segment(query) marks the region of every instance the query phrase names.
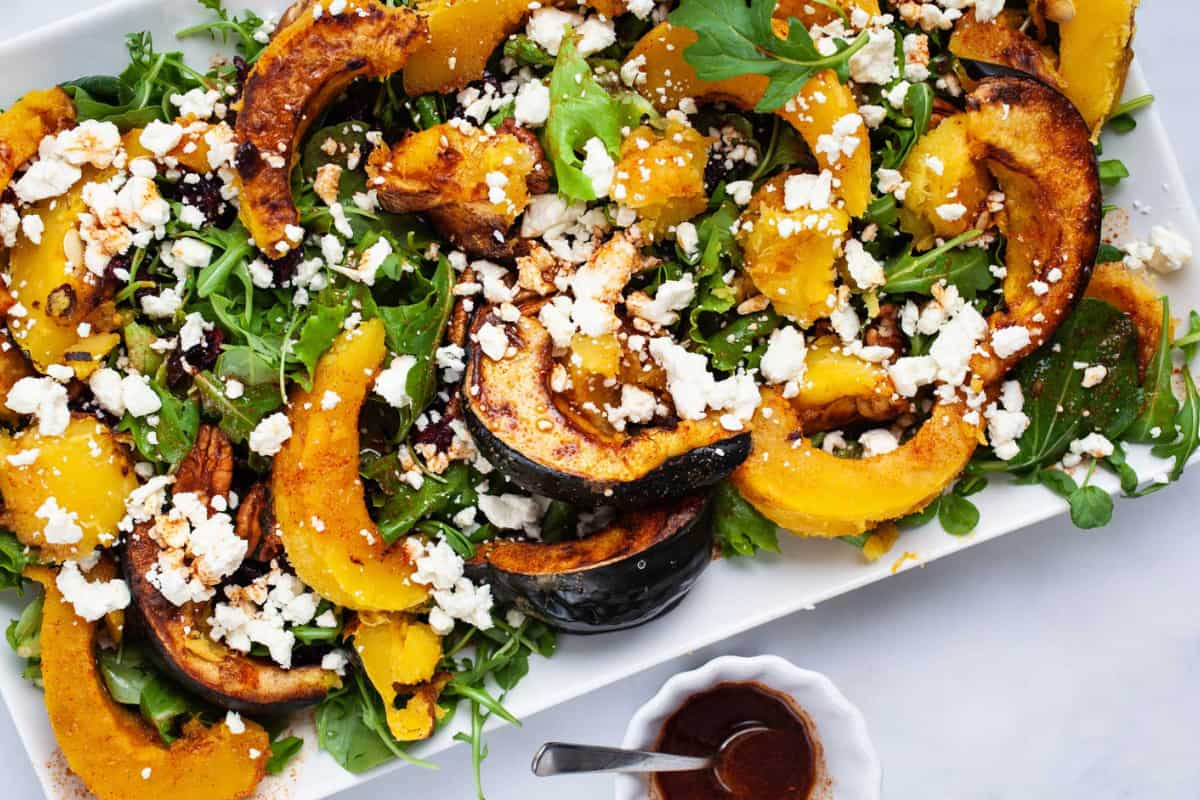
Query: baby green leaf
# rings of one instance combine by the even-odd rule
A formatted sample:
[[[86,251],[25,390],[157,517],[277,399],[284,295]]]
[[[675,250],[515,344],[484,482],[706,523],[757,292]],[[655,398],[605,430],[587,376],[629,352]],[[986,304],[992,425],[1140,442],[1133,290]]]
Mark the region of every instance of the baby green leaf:
[[[715,536],[725,557],[754,556],[760,549],[780,553],[777,535],[777,526],[761,514],[745,500],[731,483],[724,481],[716,486],[713,496],[713,523]]]

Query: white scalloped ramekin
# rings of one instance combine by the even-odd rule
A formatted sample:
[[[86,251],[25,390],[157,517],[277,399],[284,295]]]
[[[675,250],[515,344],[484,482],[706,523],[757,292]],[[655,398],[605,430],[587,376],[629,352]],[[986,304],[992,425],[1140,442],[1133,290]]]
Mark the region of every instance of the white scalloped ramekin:
[[[635,713],[627,728],[621,747],[635,749],[652,749],[664,723],[690,696],[724,682],[754,682],[791,697],[813,723],[815,736],[823,753],[824,775],[812,800],[878,800],[881,796],[882,771],[863,716],[826,676],[799,668],[777,656],[740,657],[721,656],[695,670],[679,674],[668,680],[655,696]],[[641,776],[617,775],[615,800],[645,800],[649,795],[648,780]]]

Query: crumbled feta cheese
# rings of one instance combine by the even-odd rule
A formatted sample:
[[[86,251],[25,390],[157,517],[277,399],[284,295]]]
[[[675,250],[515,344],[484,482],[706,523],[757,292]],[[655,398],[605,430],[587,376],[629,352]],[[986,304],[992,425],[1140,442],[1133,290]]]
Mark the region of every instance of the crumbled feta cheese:
[[[823,170],[819,175],[803,174],[789,175],[784,184],[784,206],[786,211],[793,211],[803,208],[822,210],[829,208],[831,197],[833,176],[829,170]]]
[[[81,571],[78,562],[69,560],[63,563],[56,578],[56,586],[66,600],[74,607],[76,615],[89,622],[97,621],[110,612],[124,609],[130,604],[131,594],[125,581],[118,579],[89,582]]]
[[[999,459],[1008,461],[1016,457],[1019,452],[1018,440],[1028,427],[1030,420],[1023,412],[1024,398],[1020,383],[1014,380],[1004,382],[1002,386],[999,403],[991,403],[984,412],[988,423],[988,438],[994,452]]]
[[[860,437],[859,442],[863,449],[863,458],[869,458],[889,453],[899,448],[899,442],[896,436],[890,431],[886,429],[874,429],[863,432]]]
[[[996,19],[1004,8],[1005,4],[1005,0],[975,0],[975,13],[977,21],[983,23],[991,22]]]
[[[508,338],[503,327],[490,322],[482,325],[475,336],[481,349],[488,358],[498,361],[504,358],[508,347]]]
[[[416,358],[412,355],[404,354],[393,358],[389,366],[380,372],[376,379],[374,388],[376,393],[382,397],[393,408],[404,408],[411,405],[412,399],[407,392],[407,385],[408,375],[417,362]]]
[[[784,397],[793,397],[799,392],[800,384],[805,374],[807,351],[803,333],[791,326],[784,326],[773,331],[768,341],[768,346],[762,358],[760,366],[762,376],[768,384],[785,384]]]
[[[938,366],[936,361],[930,356],[910,356],[897,359],[894,363],[888,366],[888,373],[898,394],[904,397],[914,397],[921,387],[933,383],[937,375]]]
[[[159,120],[153,120],[146,125],[139,137],[140,144],[160,159],[177,147],[182,139],[184,132],[182,127],[175,123],[165,123]]]
[[[615,169],[615,164],[604,143],[600,138],[593,136],[586,141],[583,148],[584,152],[584,159],[581,171],[590,181],[594,192],[597,197],[603,197],[607,196],[612,185]]]
[[[1009,358],[1029,346],[1031,339],[1029,330],[1022,326],[1006,326],[993,331],[991,337],[991,345],[996,355],[1003,359]]]
[[[207,120],[213,116],[216,104],[220,101],[220,93],[216,90],[205,90],[201,88],[194,88],[183,94],[172,94],[169,99],[172,104],[179,108],[180,117],[193,118],[197,120]]]
[[[868,32],[868,41],[860,50],[851,57],[849,62],[851,78],[857,83],[886,84],[892,81],[898,74],[895,52],[895,36],[892,30],[886,27]]]
[[[1103,365],[1089,365],[1084,370],[1081,385],[1084,388],[1093,388],[1103,382],[1107,376],[1108,372],[1107,368]]]
[[[42,534],[44,541],[50,544],[73,544],[78,542],[82,539],[83,531],[77,522],[78,516],[76,512],[67,510],[59,506],[56,497],[49,497],[35,512],[35,516],[46,521]]]
[[[853,156],[864,139],[865,133],[865,124],[861,116],[856,113],[850,113],[839,118],[834,124],[831,133],[819,135],[813,151],[818,155],[825,155],[831,164],[837,164],[843,155],[847,157]]]
[[[240,715],[236,711],[228,710],[225,719],[225,724],[231,734],[238,735],[244,733],[246,729],[245,724]]]
[[[1168,228],[1161,226],[1154,226],[1151,231],[1150,242],[1154,249],[1154,254],[1148,262],[1149,267],[1159,273],[1168,273],[1177,271],[1189,263],[1192,257],[1192,245],[1188,239]]]
[[[679,319],[678,311],[688,307],[695,297],[695,285],[690,273],[684,275],[681,279],[665,281],[660,285],[652,299],[643,292],[637,292],[627,297],[626,304],[630,312],[639,318],[661,327],[665,327],[675,324]]]
[[[534,9],[526,24],[526,35],[551,55],[557,55],[568,27],[573,28],[579,27],[583,21],[583,17],[579,14],[563,11],[556,8],[547,7]]]
[[[249,436],[249,448],[254,452],[264,456],[270,457],[275,455],[281,450],[284,443],[290,438],[292,431],[287,415],[281,412],[277,412],[261,420]]]
[[[17,381],[9,391],[5,403],[9,409],[19,414],[33,415],[38,421],[38,432],[44,436],[59,436],[65,431],[70,420],[67,390],[62,384],[50,377],[24,377]]]
[[[550,97],[548,87],[540,81],[533,80],[523,84],[517,93],[514,106],[514,116],[518,124],[528,127],[533,127],[541,125],[547,120],[550,106]]]
[[[744,206],[749,203],[753,193],[753,182],[748,180],[741,180],[727,183],[725,188],[730,197],[739,205]]]
[[[522,530],[528,533],[538,533],[542,509],[535,499],[516,494],[491,495],[482,493],[478,496],[478,506],[488,520],[498,528],[504,530]]]
[[[937,214],[941,219],[951,222],[959,220],[966,214],[967,210],[965,205],[961,203],[948,203],[937,206],[935,210]]]
[[[605,49],[615,43],[616,37],[613,20],[603,20],[595,16],[591,16],[578,27],[576,32],[578,39],[577,47],[579,55],[586,57]]]
[[[56,159],[42,159],[34,162],[19,180],[12,184],[13,191],[22,204],[31,204],[47,199],[61,196],[82,177],[82,172],[78,167]]]
[[[860,241],[852,239],[845,244],[845,253],[847,268],[852,278],[861,290],[866,291],[885,285],[886,277],[882,265],[865,249]]]
[[[656,413],[657,401],[654,394],[629,384],[622,386],[620,405],[616,406],[605,405],[606,417],[616,430],[621,431],[625,430],[629,422],[638,423],[646,423],[651,421]]]

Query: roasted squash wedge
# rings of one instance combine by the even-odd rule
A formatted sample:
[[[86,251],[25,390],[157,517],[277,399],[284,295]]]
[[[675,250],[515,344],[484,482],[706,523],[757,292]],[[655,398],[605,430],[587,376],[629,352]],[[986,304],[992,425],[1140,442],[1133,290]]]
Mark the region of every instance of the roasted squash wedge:
[[[782,20],[793,18],[799,19],[808,28],[814,25],[825,25],[841,17],[839,11],[850,14],[859,8],[873,17],[881,15],[879,0],[834,0],[835,9],[828,4],[815,3],[810,0],[780,0],[774,12],[774,18]]]
[[[210,143],[207,138],[208,134],[222,132],[227,136],[231,134],[220,125],[213,125],[205,122],[177,120],[177,124],[183,126],[183,133],[178,144],[165,154],[164,158],[174,158],[181,167],[194,172],[205,174],[213,169],[209,161]],[[156,155],[142,145],[140,141],[142,129],[131,129],[122,137],[128,160],[145,157],[154,159]]]
[[[5,505],[0,512],[0,525],[11,530],[23,544],[39,548],[43,559],[53,561],[82,558],[97,549],[112,546],[117,538],[117,523],[124,517],[126,497],[139,485],[129,453],[108,427],[88,415],[74,414],[62,436],[42,436],[34,426],[12,436],[0,431],[0,491]],[[79,531],[79,538],[73,542],[48,542],[43,534],[50,522],[51,510],[43,506],[53,499],[56,507],[67,513]],[[13,465],[7,457],[35,452],[36,456],[28,465]],[[56,533],[52,538],[69,538]]]
[[[240,188],[241,218],[258,247],[270,258],[278,258],[297,246],[298,213],[291,195],[290,176],[302,136],[324,106],[358,77],[382,77],[403,69],[410,52],[419,45],[426,32],[426,24],[415,12],[403,7],[388,7],[378,0],[348,0],[341,14],[304,15],[276,34],[257,60],[245,82],[235,127],[239,144],[237,166]]]
[[[1059,24],[1059,72],[1065,85],[1064,91],[1079,110],[1095,138],[1115,105],[1119,103],[1133,54],[1131,44],[1134,33],[1134,15],[1140,0],[1091,0],[1077,3],[1078,9],[1073,19]]]
[[[812,445],[805,435],[796,411],[777,389],[767,389],[754,424],[752,455],[731,477],[743,497],[776,524],[802,535],[829,537],[861,533],[879,524],[918,511],[938,496],[963,470],[978,444],[978,428],[962,419],[966,409],[961,405],[939,405],[914,436],[891,453],[860,459],[840,458]]]
[[[276,715],[315,703],[342,683],[336,673],[314,664],[284,669],[267,659],[244,654],[212,639],[209,634],[213,603],[187,603],[178,607],[163,596],[146,575],[159,562],[161,547],[150,534],[151,522],[141,524],[126,539],[121,561],[141,630],[166,669],[187,689],[218,706],[246,713]],[[202,425],[193,447],[177,468],[173,494],[192,493],[211,507],[215,497],[228,497],[232,485],[234,456],[231,442],[216,426]]]
[[[483,129],[464,130],[444,123],[409,135],[394,147],[378,146],[372,153],[366,166],[370,187],[377,192],[381,206],[394,213],[426,212],[439,230],[455,244],[475,256],[497,258],[509,255],[508,230],[528,205],[531,194],[548,190],[550,170],[537,138],[523,130],[489,132]]]
[[[1139,375],[1144,378],[1155,356],[1162,331],[1163,313],[1161,298],[1163,294],[1140,275],[1132,271],[1120,262],[1110,262],[1096,265],[1084,296],[1105,301],[1130,317],[1137,332]]]
[[[879,421],[893,419],[908,409],[909,402],[898,395],[885,368],[844,352],[837,338],[826,336],[818,339],[810,345],[805,359],[806,367],[804,379],[799,382],[799,392],[790,401],[798,416],[803,430],[811,434],[866,420]]]
[[[994,20],[986,23],[979,22],[973,9],[956,22],[948,47],[958,58],[1002,66],[1028,74],[1051,86],[1062,89],[1064,82],[1058,71],[1054,54],[1022,31],[1020,25],[1022,15],[1018,11],[1005,12]]]
[[[844,202],[844,211],[853,217],[861,216],[871,197],[870,151],[867,130],[861,118],[848,134],[859,139],[859,145],[849,154],[840,153],[835,157],[818,145],[821,136],[833,134],[835,123],[849,115],[857,115],[858,106],[850,89],[841,83],[833,71],[824,70],[815,74],[801,89],[796,99],[779,110],[777,114],[795,127],[814,154],[821,168],[830,170],[839,182],[835,192]],[[712,102],[725,101],[747,110],[754,107],[765,90],[768,79],[761,75],[744,75],[720,81],[702,81],[684,57],[684,50],[696,42],[696,33],[689,29],[663,22],[644,35],[629,55],[627,62],[636,61],[647,81],[638,90],[663,111],[676,108],[683,97]]]
[[[12,293],[19,304],[8,309],[8,324],[13,339],[29,356],[34,365],[43,372],[51,364],[67,364],[83,379],[100,366],[101,359],[121,341],[116,331],[120,321],[111,299],[111,287],[90,272],[83,262],[83,247],[77,232],[80,214],[87,210],[82,191],[90,180],[103,180],[108,175],[85,168],[83,178],[63,196],[38,202],[27,212],[39,215],[44,225],[40,245],[22,237],[10,252],[9,267]],[[91,326],[91,334],[81,337],[79,331],[81,322]]]
[[[610,196],[621,205],[639,212],[639,228],[644,235],[657,239],[670,231],[679,223],[692,218],[707,208],[704,177],[710,140],[692,128],[672,120],[661,133],[648,126],[642,126],[634,130],[623,140]]]
[[[1100,242],[1101,196],[1095,153],[1086,124],[1069,101],[1055,90],[1029,77],[986,78],[967,97],[966,125],[973,155],[985,162],[1006,197],[1006,210],[999,220],[1007,241],[1004,286],[1005,309],[992,314],[988,322],[991,330],[1018,325],[1030,331],[1029,345],[1001,359],[984,343],[985,355],[974,356],[971,369],[987,383],[994,382],[1051,335],[1084,292]]]
[[[527,491],[581,505],[612,504],[642,505],[684,495],[719,481],[747,456],[750,435],[724,430],[715,414],[699,420],[682,420],[673,427],[648,426],[636,431],[606,435],[559,409],[549,384],[555,362],[550,334],[537,318],[539,304],[528,304],[508,333],[516,352],[498,361],[485,356],[479,346],[470,346],[463,385],[464,417],[478,447],[491,463]],[[471,328],[471,342],[483,324],[496,324],[491,306],[478,310]]]
[[[36,90],[28,93],[0,115],[0,193],[7,188],[16,170],[36,155],[41,141],[45,136],[54,134],[71,126],[77,117],[75,107],[69,96],[58,86],[45,90]]]
[[[984,206],[992,184],[992,179],[985,166],[972,157],[966,122],[961,114],[946,119],[919,139],[901,169],[904,179],[911,182],[899,212],[902,228],[913,235],[920,250],[933,246],[935,236],[947,239],[963,233],[972,227]]]
[[[277,525],[290,562],[302,581],[328,600],[348,608],[366,610],[406,610],[426,601],[426,589],[408,580],[415,569],[403,547],[389,548],[367,512],[359,470],[360,441],[357,416],[387,353],[384,324],[375,318],[341,335],[318,362],[311,390],[295,392],[291,399],[289,417],[293,433],[274,460],[271,488]],[[329,391],[342,398],[334,409],[323,409],[321,399]]]
[[[417,741],[431,737],[437,721],[446,714],[436,703],[442,689],[450,678],[449,673],[436,674],[442,655],[441,639],[427,624],[400,613],[361,612],[345,629],[344,636],[352,641],[352,646],[369,679],[383,699],[387,724],[392,735],[399,741]]]
[[[829,315],[835,290],[836,264],[850,220],[845,211],[830,207],[816,211],[804,206],[788,211],[785,206],[785,187],[789,174],[782,174],[770,180],[754,194],[739,222],[737,238],[742,248],[744,268],[756,287],[768,298],[776,309],[806,327],[818,319]]]
[[[45,701],[52,729],[69,766],[99,800],[126,800],[133,797],[161,796],[179,800],[238,800],[251,796],[265,773],[270,747],[268,733],[256,723],[246,720],[244,733],[234,735],[224,723],[206,727],[196,719],[184,725],[182,737],[165,747],[157,731],[141,720],[137,712],[118,705],[109,695],[95,660],[99,624],[82,621],[57,589],[54,571],[43,567],[27,568],[27,575],[44,586],[45,598],[40,638]]]

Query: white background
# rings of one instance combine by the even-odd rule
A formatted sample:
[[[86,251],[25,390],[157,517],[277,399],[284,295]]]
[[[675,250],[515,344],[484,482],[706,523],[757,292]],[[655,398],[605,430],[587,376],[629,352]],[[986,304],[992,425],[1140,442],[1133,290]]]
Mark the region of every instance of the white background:
[[[1085,534],[1059,520],[1006,536],[728,640],[527,720],[522,729],[493,732],[484,776],[491,800],[606,799],[612,796],[611,780],[601,777],[536,779],[528,772],[528,760],[543,740],[619,743],[629,715],[671,675],[721,654],[774,653],[829,675],[864,712],[884,764],[886,797],[924,800],[1200,798],[1200,568],[1200,533],[1194,501],[1200,491],[1200,470],[1195,470],[1177,486],[1148,500],[1120,502],[1113,525]],[[1195,101],[1200,25],[1192,0],[1158,0],[1146,4],[1139,16],[1138,54],[1191,186],[1200,185],[1200,153],[1194,148],[1200,117]],[[442,770],[432,774],[409,768],[341,796],[348,800],[403,797],[472,798],[469,754],[461,747],[436,759]],[[41,790],[9,720],[0,721],[0,766],[6,798],[37,797]],[[15,34],[90,6],[88,0],[5,0],[4,35]]]

